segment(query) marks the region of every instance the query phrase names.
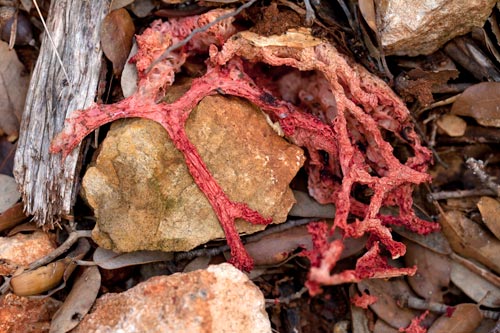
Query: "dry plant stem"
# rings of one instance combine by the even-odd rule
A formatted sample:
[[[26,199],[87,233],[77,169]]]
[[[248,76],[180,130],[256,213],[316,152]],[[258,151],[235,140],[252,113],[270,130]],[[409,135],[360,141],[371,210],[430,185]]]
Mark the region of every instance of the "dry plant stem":
[[[400,306],[404,308],[405,307],[418,310],[428,310],[436,313],[443,314],[448,312],[449,310],[455,308],[441,303],[433,302],[428,302],[422,299],[411,296],[407,296],[409,297],[400,299]],[[480,310],[484,318],[487,318],[495,320],[500,320],[500,313],[495,311],[489,310]]]
[[[306,20],[305,22],[307,26],[311,26],[316,18],[313,7],[312,6],[310,0],[304,0],[304,2],[306,10]]]
[[[75,231],[71,232],[66,240],[57,248],[45,256],[31,263],[28,268],[29,270],[33,270],[47,264],[51,262],[61,255],[69,250],[79,239],[83,237],[87,238],[91,238],[91,230],[81,230],[79,231]]]
[[[267,299],[265,300],[266,306],[267,307],[265,308],[274,306],[278,304],[288,304],[293,301],[299,299],[303,296],[303,294],[307,292],[308,288],[304,287],[302,289],[288,296],[274,299]]]
[[[462,198],[478,196],[486,196],[497,195],[494,191],[490,189],[473,189],[471,190],[467,190],[447,191],[443,191],[431,193],[428,194],[427,198],[429,201],[436,200],[454,199],[458,198]]]
[[[418,116],[424,112],[428,110],[434,109],[434,108],[451,104],[455,102],[455,100],[462,94],[457,94],[457,95],[450,97],[444,100],[438,101],[427,106],[417,110],[416,112],[416,116]]]
[[[466,160],[466,163],[469,169],[472,170],[475,175],[479,178],[481,182],[494,192],[496,196],[500,196],[500,185],[495,182],[494,181],[492,177],[487,174],[484,170],[484,162],[480,160],[477,160],[471,157]]]

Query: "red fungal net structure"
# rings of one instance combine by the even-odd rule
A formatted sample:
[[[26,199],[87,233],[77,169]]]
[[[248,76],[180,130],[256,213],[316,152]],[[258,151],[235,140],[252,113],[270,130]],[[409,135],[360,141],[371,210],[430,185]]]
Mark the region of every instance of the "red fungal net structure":
[[[282,131],[286,139],[304,148],[308,155],[307,170],[309,192],[319,203],[335,203],[336,213],[332,228],[322,221],[309,225],[315,247],[306,253],[312,262],[308,285],[312,294],[321,291],[320,286],[359,281],[365,278],[385,278],[414,273],[416,268],[396,268],[389,266],[380,250],[385,249],[394,259],[405,254],[405,246],[393,239],[388,225],[398,224],[422,235],[438,229],[438,225],[417,218],[412,209],[412,186],[431,180],[425,172],[431,160],[431,153],[422,146],[412,126],[407,108],[385,83],[341,54],[328,42],[314,38],[305,31],[294,31],[281,36],[263,37],[248,31],[239,32],[232,24],[234,18],[222,19],[207,30],[196,35],[183,47],[170,53],[168,58],[146,70],[170,46],[184,39],[195,29],[201,27],[225,14],[225,10],[215,10],[202,15],[163,22],[157,21],[141,35],[137,36],[138,52],[134,57],[139,75],[138,89],[135,94],[115,104],[95,104],[85,110],[75,111],[66,121],[64,129],[52,142],[51,152],[67,156],[84,137],[103,124],[122,118],[135,117],[145,118],[158,122],[165,128],[177,149],[182,152],[191,175],[212,206],[224,230],[231,252],[231,262],[240,269],[251,270],[254,263],[245,250],[233,222],[238,217],[251,223],[267,224],[272,221],[242,203],[231,201],[209,172],[195,147],[188,139],[184,125],[194,107],[206,96],[219,93],[241,97],[261,108]],[[161,100],[188,57],[197,55],[207,57],[207,72],[193,81],[191,88],[175,102],[168,104]],[[357,262],[355,269],[333,274],[333,269],[344,247],[342,240],[328,242],[328,236],[337,228],[342,230],[344,237],[360,237],[368,233],[367,251]],[[392,145],[384,138],[389,134],[410,149],[412,155],[402,162],[394,155]],[[372,190],[368,202],[356,199],[352,192],[359,185]],[[383,206],[398,206],[398,215],[384,215],[380,211]]]

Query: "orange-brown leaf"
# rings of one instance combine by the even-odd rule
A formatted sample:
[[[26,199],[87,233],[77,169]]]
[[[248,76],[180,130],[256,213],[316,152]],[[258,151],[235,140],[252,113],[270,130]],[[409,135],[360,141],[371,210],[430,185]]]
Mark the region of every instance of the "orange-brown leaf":
[[[500,82],[483,82],[467,88],[457,99],[452,106],[451,112],[456,115],[473,117],[480,124],[484,126],[489,126],[500,127],[500,110],[498,106],[500,103]]]
[[[113,71],[115,75],[120,75],[130,52],[132,45],[132,41],[135,31],[135,26],[127,10],[121,8],[108,14],[103,21],[100,34],[102,48],[105,55],[113,64]]]

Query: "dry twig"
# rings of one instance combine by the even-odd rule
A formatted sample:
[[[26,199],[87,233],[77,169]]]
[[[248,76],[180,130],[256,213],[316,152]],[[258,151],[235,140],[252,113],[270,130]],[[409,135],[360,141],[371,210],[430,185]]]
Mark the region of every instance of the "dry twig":
[[[475,175],[479,178],[481,182],[494,192],[496,196],[500,196],[500,185],[495,182],[492,177],[485,172],[484,168],[485,166],[483,161],[475,159],[471,157],[466,160],[466,163],[469,169],[472,170]]]

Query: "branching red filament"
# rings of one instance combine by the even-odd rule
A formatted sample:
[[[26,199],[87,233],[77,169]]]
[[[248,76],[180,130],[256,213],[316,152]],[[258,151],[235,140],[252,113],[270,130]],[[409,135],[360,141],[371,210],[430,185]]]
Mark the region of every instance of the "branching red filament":
[[[247,99],[268,114],[272,121],[279,124],[287,139],[307,150],[309,158],[306,168],[309,178],[309,193],[320,202],[336,204],[336,215],[332,229],[323,223],[311,225],[315,248],[308,253],[312,266],[308,285],[313,293],[319,291],[319,286],[358,281],[365,278],[382,278],[415,273],[415,268],[392,268],[381,254],[381,245],[395,258],[405,254],[405,246],[392,238],[390,224],[403,225],[416,232],[423,234],[438,229],[438,225],[417,218],[412,209],[412,186],[431,180],[425,172],[431,160],[430,152],[421,145],[411,123],[408,110],[397,96],[380,80],[341,54],[330,44],[301,32],[294,33],[293,42],[286,43],[286,35],[277,39],[260,37],[248,31],[237,33],[232,24],[233,17],[222,21],[189,41],[184,48],[176,51],[146,74],[146,68],[169,46],[185,37],[194,29],[222,15],[225,11],[215,10],[202,15],[163,23],[158,21],[137,38],[139,50],[134,58],[140,75],[137,93],[117,103],[108,105],[94,105],[85,110],[76,111],[66,122],[64,130],[54,140],[51,147],[53,153],[62,152],[64,157],[87,135],[103,124],[122,118],[139,117],[154,120],[163,126],[176,146],[183,154],[191,175],[212,206],[224,230],[231,249],[232,263],[243,270],[251,270],[253,262],[244,249],[234,224],[235,218],[242,218],[251,223],[266,224],[272,222],[242,203],[232,202],[210,174],[196,148],[187,138],[184,125],[191,111],[204,96],[221,92]],[[208,50],[207,73],[194,80],[190,89],[175,102],[168,104],[160,101],[188,56],[205,54]],[[343,248],[342,240],[327,242],[328,235],[336,228],[341,228],[345,237],[360,237],[366,233],[370,235],[366,254],[359,258],[355,269],[331,274]],[[411,150],[412,154],[403,164],[394,154],[392,145],[386,140],[384,133],[390,133]],[[289,74],[276,79],[258,69],[260,63],[290,69]],[[372,193],[368,203],[363,203],[352,194],[356,186],[366,186]],[[399,216],[385,215],[380,212],[383,206],[395,206],[399,208]]]

